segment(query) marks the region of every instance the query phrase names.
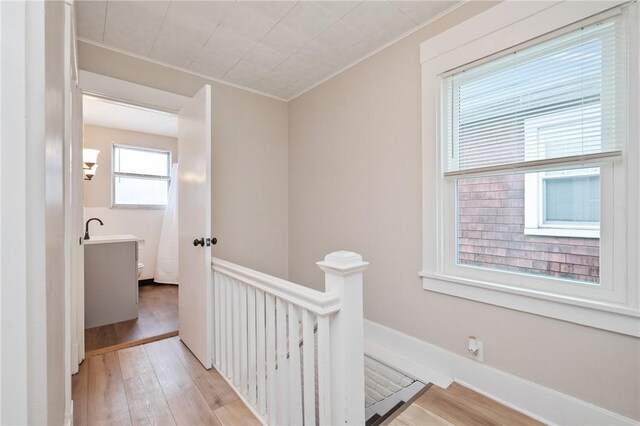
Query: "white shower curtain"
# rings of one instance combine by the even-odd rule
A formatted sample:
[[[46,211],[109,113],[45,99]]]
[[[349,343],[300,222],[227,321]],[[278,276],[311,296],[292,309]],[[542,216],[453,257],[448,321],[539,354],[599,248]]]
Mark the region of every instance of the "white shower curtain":
[[[164,217],[157,251],[156,268],[154,276],[154,281],[158,283],[173,284],[178,284],[178,243],[177,192],[177,179],[178,163],[172,165],[171,176],[171,181],[169,190],[167,206]]]

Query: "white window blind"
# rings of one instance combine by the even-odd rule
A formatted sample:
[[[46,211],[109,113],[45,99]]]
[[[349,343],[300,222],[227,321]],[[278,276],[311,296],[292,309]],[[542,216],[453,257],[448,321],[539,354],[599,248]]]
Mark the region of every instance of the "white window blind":
[[[620,154],[626,143],[627,68],[626,27],[624,17],[620,15],[589,26],[574,30],[531,46],[445,76],[443,80],[442,129],[444,173],[454,175],[486,170],[510,169],[539,164],[554,163]]]

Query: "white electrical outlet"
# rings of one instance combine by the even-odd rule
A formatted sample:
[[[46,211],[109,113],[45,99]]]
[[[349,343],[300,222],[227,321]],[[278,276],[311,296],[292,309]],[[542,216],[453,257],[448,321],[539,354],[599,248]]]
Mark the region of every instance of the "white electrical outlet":
[[[469,336],[468,349],[469,354],[470,358],[480,362],[484,362],[483,343],[482,341],[477,340],[475,336]]]

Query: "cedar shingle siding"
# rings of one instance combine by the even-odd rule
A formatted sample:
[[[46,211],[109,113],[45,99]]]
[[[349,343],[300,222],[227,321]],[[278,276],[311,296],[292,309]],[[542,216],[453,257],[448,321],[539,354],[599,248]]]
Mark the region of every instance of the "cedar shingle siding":
[[[538,236],[524,234],[524,174],[512,174],[512,175],[459,179],[458,184],[458,201],[459,263],[496,269],[547,275],[592,282],[599,282],[599,239]]]

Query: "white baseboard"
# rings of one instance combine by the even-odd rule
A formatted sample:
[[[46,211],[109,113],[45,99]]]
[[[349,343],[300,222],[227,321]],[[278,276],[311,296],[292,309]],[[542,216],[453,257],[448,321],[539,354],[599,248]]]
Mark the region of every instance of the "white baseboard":
[[[453,380],[527,415],[548,424],[589,426],[638,425],[638,422],[589,403],[472,360],[371,321],[365,319],[365,352],[395,368],[426,383],[430,382],[441,387],[447,387]]]

